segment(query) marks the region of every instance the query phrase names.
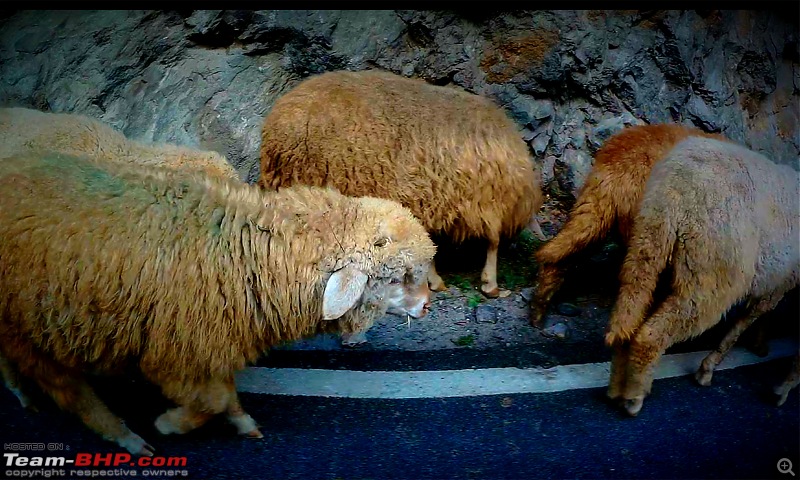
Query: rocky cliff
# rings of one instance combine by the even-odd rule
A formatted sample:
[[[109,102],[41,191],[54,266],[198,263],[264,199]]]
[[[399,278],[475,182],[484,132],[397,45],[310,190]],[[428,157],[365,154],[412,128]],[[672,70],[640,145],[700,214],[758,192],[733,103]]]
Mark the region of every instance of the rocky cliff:
[[[133,138],[199,146],[226,154],[243,179],[252,182],[258,177],[259,125],[275,100],[306,76],[330,70],[379,68],[441,84],[454,84],[497,101],[517,121],[537,163],[541,164],[549,208],[557,225],[591,167],[592,155],[604,139],[627,124],[676,121],[724,134],[797,169],[800,152],[798,97],[800,86],[800,53],[797,6],[788,6],[786,11],[490,11],[354,11],[4,11],[0,17],[0,105],[85,114],[101,119]]]

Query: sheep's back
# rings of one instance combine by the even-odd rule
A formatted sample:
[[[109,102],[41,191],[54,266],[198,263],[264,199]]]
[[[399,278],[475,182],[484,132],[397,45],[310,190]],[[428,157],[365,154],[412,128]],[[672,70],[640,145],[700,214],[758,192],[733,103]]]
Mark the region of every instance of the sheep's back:
[[[56,151],[70,155],[87,156],[109,162],[163,167],[176,170],[197,170],[216,177],[239,179],[238,173],[222,154],[212,151],[208,151],[170,144],[152,144],[130,139],[110,126],[96,119],[79,114],[43,112],[25,108],[0,108],[0,138],[5,139],[0,144],[0,159],[18,153],[41,151]]]
[[[678,124],[659,124],[636,125],[625,128],[608,139],[600,148],[595,156],[595,167],[604,168],[608,170],[623,173],[629,172],[633,169],[648,173],[654,164],[665,157],[679,142],[689,137],[714,138],[718,140],[725,140],[725,138],[717,134],[706,133],[699,129]],[[645,175],[642,184],[647,177]]]
[[[218,220],[229,213],[208,186],[236,188],[235,182],[212,181],[199,174],[183,176],[157,168],[110,164],[97,160],[41,152],[5,158],[0,167],[0,205],[0,251],[4,252],[0,280],[0,311],[7,312],[0,327],[3,338],[28,339],[65,366],[113,373],[146,353],[154,324],[171,330],[168,343],[178,343],[193,335],[206,339],[218,356],[241,354],[224,348],[225,335],[233,335],[231,325],[215,336],[199,333],[227,315],[223,302],[214,299],[221,294],[233,299],[242,291],[244,281],[219,284],[218,257],[224,256],[228,243],[221,233]],[[246,222],[247,209],[240,212],[240,222]],[[261,202],[253,202],[253,218]],[[229,367],[244,360],[226,361]],[[197,319],[205,319],[205,323],[195,326]]]
[[[124,181],[108,181],[107,172],[94,168],[76,168],[55,154],[41,157],[15,156],[0,162],[0,192],[13,192],[0,196],[0,243],[3,253],[3,266],[0,278],[2,292],[0,309],[10,313],[3,318],[4,337],[30,338],[39,348],[49,352],[62,363],[73,366],[88,366],[102,370],[114,370],[128,356],[137,354],[143,343],[142,326],[146,315],[136,302],[121,306],[115,295],[137,297],[132,291],[120,291],[121,285],[112,282],[144,269],[141,256],[132,256],[130,251],[117,250],[119,244],[136,235],[137,219],[147,212],[120,197],[126,188]],[[129,327],[125,351],[114,348],[113,336],[122,315]],[[73,348],[82,344],[79,355]],[[107,271],[115,271],[117,275],[106,275]],[[149,238],[153,243],[161,239]],[[149,285],[140,285],[146,291]]]
[[[760,253],[757,268],[757,274],[753,282],[752,288],[755,295],[765,295],[774,290],[789,289],[797,285],[800,281],[800,227],[800,173],[786,165],[779,165],[754,152],[746,151],[745,166],[757,189],[754,215],[760,232],[759,249]]]
[[[672,257],[675,279],[697,277],[708,283],[703,290],[731,296],[726,301],[730,304],[747,295],[762,295],[785,283],[797,270],[797,213],[791,213],[796,206],[797,173],[787,175],[786,167],[779,166],[757,153],[732,143],[712,139],[695,137],[682,141],[660,162],[655,165],[648,181],[639,216],[669,222],[676,231],[679,239]],[[792,190],[795,199],[790,200]]]
[[[83,115],[73,114],[42,112],[34,109],[18,108],[1,108],[0,113],[0,136],[6,140],[0,148],[0,157],[31,151],[56,151],[71,155],[90,155],[97,158],[108,160],[128,154],[128,142],[124,135],[99,121]]]
[[[435,250],[426,232],[410,212],[394,202],[346,197],[336,192],[306,186],[269,193],[240,182],[206,177],[200,173],[182,174],[155,167],[124,165],[51,153],[28,153],[0,161],[0,310],[5,314],[0,324],[0,338],[23,351],[31,342],[58,362],[84,371],[115,372],[135,362],[149,378],[190,381],[233,373],[277,343],[294,340],[323,330],[358,329],[381,311],[350,311],[338,322],[321,322],[321,301],[325,274],[350,263],[362,266],[371,278],[389,274],[388,267],[404,270],[408,263],[429,261]],[[380,249],[373,244],[385,235],[396,240]]]
[[[500,222],[511,230],[527,223],[532,213],[542,203],[537,180],[526,146],[510,118],[487,99],[452,88],[440,87],[382,72],[333,72],[308,79],[278,100],[263,125],[261,185],[272,188],[299,183],[332,186],[347,195],[371,195],[392,199],[410,208],[430,231],[470,230],[481,234],[490,227],[486,222]]]

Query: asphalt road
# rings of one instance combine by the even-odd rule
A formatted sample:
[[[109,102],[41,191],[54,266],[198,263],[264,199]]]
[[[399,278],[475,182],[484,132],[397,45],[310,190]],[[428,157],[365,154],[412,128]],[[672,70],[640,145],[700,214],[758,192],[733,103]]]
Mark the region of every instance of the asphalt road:
[[[395,400],[330,398],[240,394],[245,409],[263,425],[264,440],[239,439],[221,417],[188,435],[164,437],[155,432],[151,421],[169,405],[152,386],[137,380],[105,379],[95,382],[99,394],[134,430],[155,446],[157,455],[188,457],[186,467],[161,469],[162,476],[147,478],[272,479],[399,479],[662,478],[791,478],[776,469],[779,458],[791,459],[795,475],[800,464],[800,404],[796,390],[782,407],[772,406],[768,393],[790,367],[788,358],[716,373],[712,387],[698,387],[690,377],[658,380],[639,417],[626,418],[604,401],[604,388],[584,389],[554,393]],[[5,453],[12,452],[9,443],[41,442],[63,450],[17,452],[24,456],[63,456],[73,459],[77,453],[119,453],[120,449],[84,428],[77,418],[59,412],[49,400],[42,400],[39,414],[24,413],[11,393],[4,389],[0,395],[0,422]],[[137,473],[139,478],[153,470],[138,467],[115,472],[117,479]],[[64,477],[76,478],[76,470],[99,472],[110,468],[66,468]],[[3,477],[13,474],[4,456]]]

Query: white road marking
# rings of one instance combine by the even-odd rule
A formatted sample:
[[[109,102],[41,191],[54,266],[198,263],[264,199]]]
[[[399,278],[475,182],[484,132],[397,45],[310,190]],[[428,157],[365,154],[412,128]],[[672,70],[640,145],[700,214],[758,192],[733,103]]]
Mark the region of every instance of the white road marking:
[[[522,393],[545,393],[607,386],[609,377],[609,362],[598,363],[563,365],[547,368],[498,368],[428,371],[350,371],[342,370],[251,367],[238,374],[236,379],[238,392],[298,396],[398,399],[452,397]],[[716,370],[724,370],[763,362],[796,354],[798,350],[798,342],[790,339],[778,339],[769,343],[770,355],[761,358],[739,347],[734,347]],[[664,355],[656,369],[655,378],[660,379],[693,374],[709,351]]]

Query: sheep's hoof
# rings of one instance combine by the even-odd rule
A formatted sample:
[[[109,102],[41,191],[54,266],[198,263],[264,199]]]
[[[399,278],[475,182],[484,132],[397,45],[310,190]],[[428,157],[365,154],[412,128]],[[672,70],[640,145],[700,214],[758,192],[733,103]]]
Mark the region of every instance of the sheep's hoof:
[[[698,384],[702,386],[710,386],[712,380],[713,374],[713,370],[705,370],[701,368],[696,372],[695,377]]]
[[[264,435],[260,432],[258,428],[256,428],[248,432],[241,434],[248,438],[259,439],[264,437]]]
[[[155,448],[149,444],[136,434],[131,432],[123,438],[121,438],[117,443],[133,455],[152,457],[155,451]]]
[[[354,332],[352,333],[343,333],[341,337],[341,346],[349,348],[356,348],[363,345],[367,343],[365,332]]]
[[[235,426],[238,434],[250,438],[263,438],[263,436],[259,430],[259,426],[251,416],[245,413],[242,414],[228,417],[229,422]]]
[[[490,287],[486,285],[482,285],[481,290],[484,295],[489,298],[495,298],[499,297],[500,293],[500,290],[498,286],[496,286]]]
[[[21,405],[27,412],[32,413],[38,413],[39,411],[38,407],[26,396],[25,397],[23,393],[23,397],[20,398],[20,401]]]
[[[786,401],[789,393],[791,389],[782,384],[777,386],[774,388],[775,400],[775,404],[779,407],[783,405]]]
[[[606,392],[606,396],[609,400],[622,406],[621,401],[623,400],[622,397],[621,389],[610,385]]]
[[[176,434],[181,434],[186,432],[175,426],[168,416],[169,411],[168,411],[158,417],[154,423],[156,428],[161,434],[166,435],[175,433]]]
[[[634,417],[638,415],[643,405],[644,398],[640,396],[641,397],[636,397],[632,399],[624,399],[624,408],[630,416]]]
[[[23,408],[27,411],[31,413],[37,413],[38,409],[33,403],[29,396],[26,394],[19,388],[7,386],[7,387],[17,398]]]
[[[614,408],[624,409],[625,407],[625,399],[620,396],[616,397],[608,397],[607,402]]]
[[[535,328],[540,329],[543,327],[543,310],[535,306],[531,305],[529,315],[528,317],[530,325]]]

